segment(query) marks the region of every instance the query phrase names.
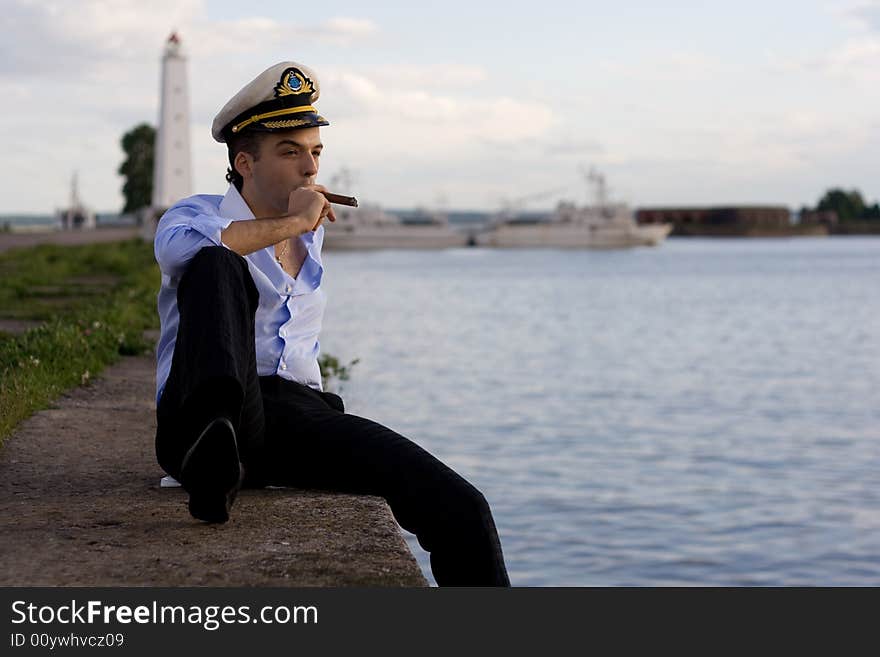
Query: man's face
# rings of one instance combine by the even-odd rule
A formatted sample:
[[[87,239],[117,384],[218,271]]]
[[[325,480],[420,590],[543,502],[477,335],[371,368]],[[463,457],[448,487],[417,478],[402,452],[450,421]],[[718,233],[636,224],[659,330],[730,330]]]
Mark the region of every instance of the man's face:
[[[260,157],[252,162],[252,176],[246,182],[249,186],[249,201],[260,208],[280,215],[287,213],[289,193],[301,186],[314,183],[319,167],[319,160],[323,147],[318,126],[281,132],[269,133],[260,140]]]

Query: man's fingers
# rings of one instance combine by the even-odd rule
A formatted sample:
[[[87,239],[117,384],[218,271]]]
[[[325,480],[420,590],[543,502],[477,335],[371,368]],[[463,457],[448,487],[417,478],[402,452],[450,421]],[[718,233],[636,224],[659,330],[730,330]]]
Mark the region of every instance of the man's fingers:
[[[288,201],[288,214],[293,215],[301,215],[310,219],[320,216],[326,215],[330,206],[325,196],[317,189],[312,185],[306,185],[291,191]]]

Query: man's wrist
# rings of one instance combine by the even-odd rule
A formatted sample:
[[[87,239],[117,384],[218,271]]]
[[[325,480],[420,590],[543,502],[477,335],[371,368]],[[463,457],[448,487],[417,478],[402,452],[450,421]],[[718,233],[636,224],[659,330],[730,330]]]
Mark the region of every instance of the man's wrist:
[[[303,227],[306,222],[304,221],[302,216],[298,214],[289,214],[282,217],[285,221],[285,232],[287,232],[289,237],[296,237],[302,234],[304,231]]]

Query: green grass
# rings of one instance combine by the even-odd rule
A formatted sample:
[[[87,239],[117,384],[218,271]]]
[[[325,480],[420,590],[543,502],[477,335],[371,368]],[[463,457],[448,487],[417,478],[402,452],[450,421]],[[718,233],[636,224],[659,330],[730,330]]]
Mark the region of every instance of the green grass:
[[[156,295],[160,280],[150,244],[139,239],[121,243],[74,246],[47,245],[0,254],[0,327],[4,318],[36,321],[39,325],[19,335],[0,332],[0,441],[4,440],[18,423],[36,411],[45,408],[64,391],[87,382],[120,356],[143,353],[152,347],[142,336],[146,329],[157,328]]]
[[[0,253],[0,446],[22,420],[47,407],[65,391],[87,383],[121,356],[142,354],[153,346],[143,338],[144,330],[160,328],[156,309],[156,294],[159,289],[159,268],[154,259],[152,244],[137,239],[113,244],[91,244],[80,246],[46,245]],[[319,362],[325,390],[341,387],[338,382],[347,381],[357,360],[344,365],[330,354],[323,354]],[[31,321],[39,325],[18,335],[2,331],[3,319]]]
[[[38,410],[46,408],[62,393],[76,386],[84,385],[121,356],[142,354],[153,347],[142,337],[145,330],[158,328],[156,300],[160,279],[151,244],[139,239],[126,242],[77,246],[44,245],[0,254],[0,445],[20,422]],[[332,389],[334,380],[347,381],[357,359],[344,366],[330,354],[323,354],[319,362],[325,389]],[[3,319],[34,321],[38,326],[18,335],[2,332]]]

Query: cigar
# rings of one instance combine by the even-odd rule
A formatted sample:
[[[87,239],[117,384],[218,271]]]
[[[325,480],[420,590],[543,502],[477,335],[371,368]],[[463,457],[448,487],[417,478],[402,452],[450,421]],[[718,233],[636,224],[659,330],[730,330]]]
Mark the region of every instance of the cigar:
[[[354,207],[358,207],[358,200],[354,197],[346,196],[328,192],[322,192],[323,195],[332,203]]]

